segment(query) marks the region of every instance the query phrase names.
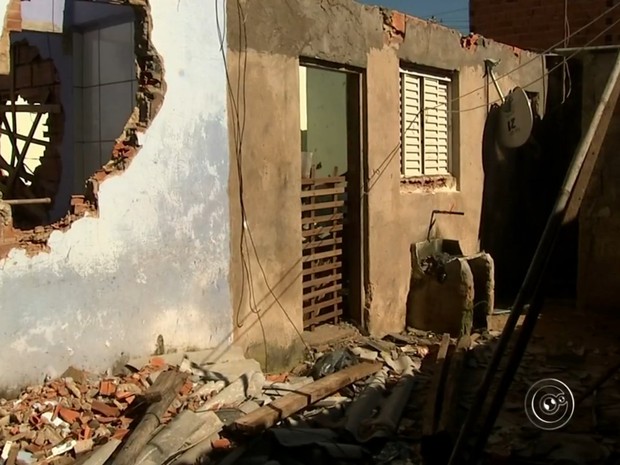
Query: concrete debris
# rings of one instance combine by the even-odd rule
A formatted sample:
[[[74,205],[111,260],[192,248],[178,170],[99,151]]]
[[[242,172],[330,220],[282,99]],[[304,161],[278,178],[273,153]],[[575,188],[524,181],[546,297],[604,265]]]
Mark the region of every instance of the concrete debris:
[[[400,334],[389,334],[382,340],[366,338],[356,333],[349,340],[339,339],[309,356],[309,361],[289,372],[264,374],[256,361],[246,359],[234,352],[228,361],[214,359],[211,353],[151,356],[139,369],[131,361],[132,371],[124,376],[97,376],[72,367],[60,378],[26,389],[16,400],[0,400],[0,465],[50,463],[88,465],[117,465],[124,462],[139,465],[258,464],[314,464],[319,463],[416,464],[429,463],[428,451],[442,464],[449,449],[449,438],[437,435],[455,432],[449,425],[460,422],[472,397],[471,393],[490,358],[497,339],[496,332],[483,331],[456,340],[429,332],[410,329]],[[607,463],[619,454],[618,439],[602,436],[587,438],[575,431],[544,434],[523,427],[523,398],[510,398],[505,405],[506,413],[517,416],[520,423],[498,422],[487,448],[493,459],[504,460],[515,455],[551,462],[577,458],[584,463]],[[614,388],[597,392],[596,402],[586,406],[588,420],[594,407],[598,407],[599,426],[618,431],[606,419],[620,400]],[[535,364],[540,373],[565,363],[558,354],[531,347],[525,358]],[[596,356],[594,350],[574,351],[583,345],[576,343],[566,347],[572,359]],[[162,408],[153,429],[143,434],[145,422],[156,405]],[[433,415],[432,444],[423,453],[429,412]],[[174,377],[180,384],[172,394],[156,387]],[[575,382],[587,384],[592,380],[577,369]],[[536,376],[520,372],[516,376],[530,385]],[[130,462],[120,460],[132,446],[137,454]],[[444,376],[436,373],[437,360],[445,357]],[[427,408],[430,402],[438,407],[432,411]]]

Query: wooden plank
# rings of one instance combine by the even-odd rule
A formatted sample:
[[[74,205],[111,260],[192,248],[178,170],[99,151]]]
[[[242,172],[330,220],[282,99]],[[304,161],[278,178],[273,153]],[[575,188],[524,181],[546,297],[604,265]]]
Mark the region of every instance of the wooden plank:
[[[43,104],[39,105],[29,104],[19,104],[17,105],[0,105],[0,112],[6,113],[11,112],[43,113],[61,113],[61,104]]]
[[[320,314],[306,321],[305,324],[308,326],[304,326],[304,330],[307,327],[320,324],[330,320],[335,320],[343,314],[343,310],[339,308],[336,309],[324,314]]]
[[[344,216],[343,213],[335,213],[337,214],[323,215],[322,216],[306,217],[302,218],[302,225],[312,224],[313,222],[319,224],[324,222],[333,221],[335,222],[343,219]]]
[[[303,298],[304,301],[325,296],[325,295],[337,292],[342,290],[342,283],[335,283],[328,287],[321,288],[308,293],[304,293]]]
[[[132,465],[136,463],[136,460],[156,430],[162,423],[162,417],[177,397],[185,381],[187,374],[174,371],[168,371],[161,374],[147,392],[152,393],[158,392],[161,393],[161,400],[149,406],[145,414],[136,428],[130,435],[114,460],[111,465]]]
[[[303,242],[303,246],[302,250],[304,253],[304,255],[307,255],[314,249],[320,248],[337,244],[342,244],[344,238],[340,237],[333,238],[320,240]]]
[[[303,276],[307,276],[316,273],[320,273],[341,268],[342,266],[342,262],[339,261],[335,262],[304,268],[303,272]],[[306,262],[305,264],[309,265],[312,262]]]
[[[303,282],[303,287],[304,289],[317,286],[328,284],[332,282],[338,281],[342,279],[342,273],[337,273],[328,276],[317,278]]]
[[[308,306],[303,308],[303,313],[306,314],[322,310],[324,308],[332,305],[336,305],[342,303],[343,299],[341,295],[337,297],[328,301],[317,303],[312,306]]]
[[[430,386],[427,392],[428,398],[425,405],[423,415],[423,436],[430,436],[435,433],[438,413],[437,412],[438,402],[441,397],[440,387],[444,373],[445,363],[450,343],[450,335],[446,333],[442,338],[439,349],[437,353],[433,368],[433,373]]]
[[[345,186],[337,187],[322,189],[302,191],[301,196],[302,199],[312,197],[338,195],[344,194],[345,190]]]
[[[330,258],[340,257],[342,254],[342,249],[337,249],[339,250],[332,250],[324,252],[314,254],[309,256],[303,257],[303,262],[306,262],[322,260]]]
[[[382,364],[374,363],[360,363],[320,379],[282,397],[236,420],[232,426],[238,431],[248,434],[254,434],[270,428],[280,421],[292,415],[353,383],[369,376],[377,372],[382,368]]]
[[[306,238],[309,237],[316,236],[321,234],[325,234],[342,231],[344,226],[341,224],[335,224],[328,226],[315,228],[302,231],[302,237]]]
[[[331,184],[337,184],[342,183],[346,184],[346,178],[343,176],[339,176],[337,177],[311,178],[302,178],[302,186],[314,185]]]
[[[320,210],[333,208],[338,207],[344,207],[344,200],[337,200],[339,201],[325,202],[312,204],[308,204],[302,205],[302,212],[307,212],[315,210]]]
[[[38,113],[35,117],[25,143],[20,152],[17,146],[17,142],[13,134],[13,130],[8,130],[10,140],[13,145],[17,157],[17,161],[14,171],[10,173],[7,183],[7,187],[9,194],[12,193],[13,187],[22,169],[32,138],[33,138],[42,116],[42,113]],[[3,121],[8,129],[8,122],[5,115],[3,115]]]
[[[453,434],[456,426],[456,415],[458,407],[458,401],[460,392],[458,387],[461,376],[466,355],[471,345],[471,339],[469,335],[463,335],[457,342],[454,352],[450,359],[449,368],[443,392],[444,392],[442,405],[440,405],[440,417],[438,427],[439,432],[445,431]]]
[[[564,224],[571,222],[577,218],[581,204],[586,192],[603,144],[620,95],[620,74],[618,70],[620,66],[620,52],[616,59],[616,63],[611,73],[604,93],[594,114],[588,130],[578,150],[584,151],[583,158],[583,162],[571,194],[563,220]],[[615,141],[608,140],[608,144],[615,144]]]

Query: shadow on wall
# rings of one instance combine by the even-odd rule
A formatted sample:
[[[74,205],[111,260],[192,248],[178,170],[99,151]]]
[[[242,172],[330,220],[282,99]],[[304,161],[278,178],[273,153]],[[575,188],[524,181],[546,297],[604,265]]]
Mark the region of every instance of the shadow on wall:
[[[497,140],[496,133],[501,108],[494,104],[489,113],[483,135],[483,154],[484,186],[480,232],[482,249],[491,254],[496,263],[496,291],[497,301],[500,306],[510,305],[516,294],[526,273],[545,223],[547,211],[544,189],[545,179],[544,159],[539,141],[542,137],[542,120],[535,115],[534,125],[530,139],[521,148],[509,149],[500,146]]]
[[[572,91],[568,92],[562,81],[564,77],[561,70],[552,73],[549,78],[545,117],[541,118],[535,114],[534,125],[531,136],[526,144],[516,149],[507,149],[500,147],[495,137],[500,109],[495,105],[490,109],[483,135],[483,154],[484,186],[480,231],[481,247],[494,258],[496,269],[496,302],[502,307],[511,305],[522,283],[551,211],[571,159],[580,138],[580,125],[579,110],[581,90],[579,69],[572,69]],[[547,289],[557,297],[574,297],[577,265],[577,240],[574,225],[562,229],[549,269],[547,284],[552,285]]]

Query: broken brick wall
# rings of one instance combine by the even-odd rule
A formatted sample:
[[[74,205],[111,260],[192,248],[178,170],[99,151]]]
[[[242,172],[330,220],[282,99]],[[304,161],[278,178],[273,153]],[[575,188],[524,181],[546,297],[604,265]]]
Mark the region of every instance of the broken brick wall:
[[[53,231],[46,243],[47,251],[31,257],[24,250],[14,249],[0,264],[0,304],[3,330],[0,337],[5,353],[0,362],[3,375],[1,389],[39,381],[44,374],[59,375],[69,364],[100,371],[126,355],[145,355],[151,353],[160,334],[168,350],[228,346],[233,326],[228,287],[229,252],[227,178],[229,165],[227,148],[225,73],[214,15],[201,0],[150,3],[134,0],[142,16],[136,19],[136,36],[148,38],[136,43],[136,59],[140,73],[137,108],[112,155],[111,162],[102,169],[93,185],[99,214],[76,219],[70,227]]]
[[[16,100],[20,97],[29,104],[38,104],[50,106],[52,110],[43,115],[39,124],[45,127],[45,133],[49,140],[40,159],[41,163],[31,174],[21,171],[8,198],[49,198],[54,202],[62,175],[61,149],[64,132],[65,116],[62,110],[61,81],[52,58],[43,58],[36,47],[24,40],[15,43],[11,46],[13,74],[0,76],[0,103],[10,105],[12,93]],[[21,229],[29,229],[46,222],[49,206],[31,205],[13,207],[14,227]],[[23,182],[22,178],[31,183],[29,187]],[[11,113],[6,113],[7,120],[11,118]]]
[[[0,0],[0,14],[5,11],[4,16],[3,29],[0,38],[0,75],[5,75],[10,73],[10,40],[9,36],[11,32],[21,31],[22,27],[21,4],[21,0]]]

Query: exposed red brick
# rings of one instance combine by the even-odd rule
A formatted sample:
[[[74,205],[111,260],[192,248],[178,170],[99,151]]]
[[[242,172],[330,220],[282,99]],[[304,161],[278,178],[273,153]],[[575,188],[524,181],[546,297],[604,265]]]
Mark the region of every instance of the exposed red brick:
[[[164,359],[160,357],[154,357],[150,359],[150,366],[154,367],[155,368],[162,368],[166,366],[167,365]]]
[[[485,0],[470,0],[470,22],[474,31],[495,40],[526,49],[545,49],[564,41],[564,0],[519,0],[511,2],[489,2]],[[568,19],[571,31],[576,31],[608,9],[607,0],[571,0],[568,4]],[[608,26],[604,18],[570,39],[569,46],[584,46]],[[611,36],[611,43],[616,44],[620,42],[620,24],[619,23],[589,45],[602,45],[605,41],[605,36]],[[617,18],[609,15],[613,22]]]
[[[120,413],[118,408],[107,404],[101,401],[92,401],[91,409],[95,412],[99,413],[107,417],[111,417],[116,418]]]
[[[404,37],[406,33],[406,15],[400,12],[394,11],[392,14],[392,26],[396,32],[400,33]]]
[[[119,0],[115,3],[133,6],[136,14],[136,40],[135,47],[139,87],[138,85],[136,110],[127,123],[110,157],[110,162],[91,178],[87,180],[83,203],[77,203],[70,213],[55,224],[45,227],[42,231],[20,230],[17,246],[24,249],[29,256],[48,251],[47,240],[53,230],[63,231],[69,228],[74,221],[88,213],[93,216],[97,216],[99,184],[107,177],[123,172],[128,166],[139,150],[137,133],[145,131],[161,107],[166,90],[166,84],[163,77],[163,61],[153,46],[150,35],[152,29],[149,0]],[[35,181],[52,192],[36,192],[36,197],[49,197],[54,198],[60,178],[61,163],[60,150],[54,146],[50,151],[45,153],[46,165],[41,165],[35,172]],[[32,86],[34,81],[39,85],[47,85],[51,80],[51,70],[44,65],[38,64],[36,73],[32,73],[32,67],[16,67],[15,74],[20,76],[17,90],[21,97],[32,103],[42,103],[39,94]],[[17,27],[17,20],[21,21],[21,7],[20,0],[12,0],[10,14],[6,16],[13,26]],[[19,65],[32,64],[33,60],[39,59],[38,54],[20,50],[16,55]],[[0,259],[5,257],[15,243],[0,242]],[[48,125],[50,135],[63,134],[62,123],[56,128],[51,117]],[[60,81],[48,85],[53,96],[60,96]],[[11,80],[0,77],[0,91],[7,89]],[[22,228],[15,222],[15,228]],[[53,100],[46,103],[57,103]]]
[[[232,447],[232,445],[229,439],[225,438],[220,438],[212,441],[212,445],[213,449],[228,449]]]
[[[100,382],[99,393],[100,395],[105,396],[111,396],[115,394],[117,388],[115,383],[113,381],[109,380],[103,380]]]
[[[74,410],[62,407],[59,411],[58,414],[59,417],[68,423],[71,424],[75,423],[79,419],[80,415],[80,413]]]

